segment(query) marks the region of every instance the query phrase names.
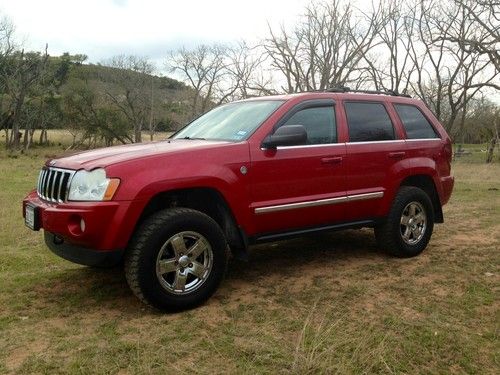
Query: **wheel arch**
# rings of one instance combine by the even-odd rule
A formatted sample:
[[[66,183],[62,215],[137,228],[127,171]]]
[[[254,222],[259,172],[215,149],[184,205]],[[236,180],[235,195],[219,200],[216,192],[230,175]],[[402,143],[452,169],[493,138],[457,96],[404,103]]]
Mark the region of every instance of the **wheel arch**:
[[[134,232],[147,217],[163,209],[178,207],[190,208],[202,212],[212,218],[220,226],[233,253],[238,256],[245,253],[248,246],[248,241],[243,230],[238,224],[228,203],[222,194],[214,188],[210,187],[196,187],[194,188],[183,188],[160,192],[151,197],[145,206],[134,228]]]
[[[400,186],[413,186],[422,189],[430,198],[433,205],[434,213],[434,222],[439,223],[443,223],[444,219],[442,207],[437,189],[434,181],[432,176],[424,174],[418,174],[414,175],[408,176],[402,180]]]

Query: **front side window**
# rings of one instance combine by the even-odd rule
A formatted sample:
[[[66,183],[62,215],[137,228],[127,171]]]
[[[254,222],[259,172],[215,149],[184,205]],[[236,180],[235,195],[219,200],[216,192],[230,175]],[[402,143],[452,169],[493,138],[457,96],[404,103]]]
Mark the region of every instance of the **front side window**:
[[[349,102],[345,103],[345,110],[346,110],[350,142],[359,142],[374,141],[393,140],[395,139],[395,135],[393,126],[389,116],[383,104],[379,103],[363,102]]]
[[[256,100],[254,101],[245,101],[226,104],[213,109],[195,120],[173,136],[174,139],[200,139],[215,140],[238,141],[245,140],[285,101],[279,100]]]
[[[325,106],[323,107],[313,107],[300,110],[291,116],[283,125],[303,125],[308,135],[308,144],[320,144],[337,143],[337,137],[335,115],[334,110],[332,106]]]
[[[395,104],[395,107],[405,129],[408,139],[421,139],[436,138],[438,137],[433,127],[422,113],[418,108],[412,105]]]

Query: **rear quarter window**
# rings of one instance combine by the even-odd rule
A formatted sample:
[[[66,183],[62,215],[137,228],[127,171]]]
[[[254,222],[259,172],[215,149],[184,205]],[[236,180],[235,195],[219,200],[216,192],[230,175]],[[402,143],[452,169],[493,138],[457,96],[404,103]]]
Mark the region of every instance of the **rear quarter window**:
[[[433,127],[427,119],[417,107],[412,105],[394,104],[395,108],[400,118],[407,135],[407,139],[424,139],[439,138],[438,135]]]

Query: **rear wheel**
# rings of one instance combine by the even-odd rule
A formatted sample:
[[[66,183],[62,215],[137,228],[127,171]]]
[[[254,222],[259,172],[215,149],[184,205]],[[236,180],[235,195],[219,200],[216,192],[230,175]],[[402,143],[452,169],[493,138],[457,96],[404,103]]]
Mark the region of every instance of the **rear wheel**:
[[[399,190],[394,200],[387,218],[379,225],[375,229],[375,233],[379,246],[395,256],[402,257],[411,257],[420,254],[426,247],[431,237],[434,223],[434,212],[432,203],[428,195],[422,190],[416,187],[402,186]]]
[[[146,219],[135,235],[125,257],[125,272],[128,283],[133,291],[142,301],[162,310],[182,310],[197,306],[206,300],[214,293],[221,281],[225,272],[227,261],[226,242],[223,234],[217,223],[207,215],[195,210],[183,208],[175,208],[161,211]]]

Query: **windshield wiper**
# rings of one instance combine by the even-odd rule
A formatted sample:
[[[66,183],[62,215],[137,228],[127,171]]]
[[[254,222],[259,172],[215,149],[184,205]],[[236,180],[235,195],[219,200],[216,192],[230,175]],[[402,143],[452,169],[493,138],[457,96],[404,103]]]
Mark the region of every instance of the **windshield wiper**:
[[[205,138],[199,137],[194,137],[186,136],[181,139],[192,140],[205,140]]]

